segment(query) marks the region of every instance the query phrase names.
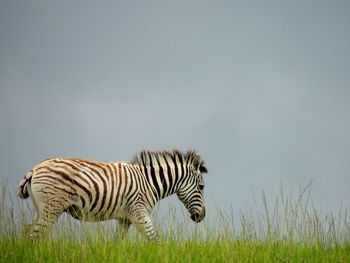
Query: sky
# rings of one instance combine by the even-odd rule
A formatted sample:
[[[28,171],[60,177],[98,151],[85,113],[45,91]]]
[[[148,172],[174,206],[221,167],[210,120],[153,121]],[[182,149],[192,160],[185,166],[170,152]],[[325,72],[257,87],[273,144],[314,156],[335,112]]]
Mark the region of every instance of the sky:
[[[263,191],[272,198],[283,188],[284,194],[295,193],[312,181],[311,194],[315,206],[325,212],[350,207],[350,29],[350,1],[220,1],[165,1],[0,1],[0,182],[7,185],[9,191],[15,193],[19,181],[33,165],[46,158],[57,156],[66,156],[105,161],[130,160],[140,149],[198,149],[206,162],[209,172],[205,179],[205,194],[209,204],[208,213],[218,206],[223,209],[231,209],[236,213],[243,208],[254,206]]]

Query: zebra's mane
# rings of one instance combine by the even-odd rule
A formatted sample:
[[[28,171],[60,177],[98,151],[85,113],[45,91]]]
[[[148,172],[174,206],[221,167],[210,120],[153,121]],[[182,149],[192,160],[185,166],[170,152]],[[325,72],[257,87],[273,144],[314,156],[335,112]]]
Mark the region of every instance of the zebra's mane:
[[[200,169],[202,173],[207,173],[207,169],[204,165],[204,162],[197,151],[191,150],[184,152],[175,149],[171,151],[165,150],[155,151],[143,150],[136,154],[133,159],[129,162],[130,164],[147,166],[148,165],[158,165],[158,163],[161,165],[165,163],[164,159],[169,160],[175,163],[178,159],[184,164],[192,164],[199,155],[200,159]]]

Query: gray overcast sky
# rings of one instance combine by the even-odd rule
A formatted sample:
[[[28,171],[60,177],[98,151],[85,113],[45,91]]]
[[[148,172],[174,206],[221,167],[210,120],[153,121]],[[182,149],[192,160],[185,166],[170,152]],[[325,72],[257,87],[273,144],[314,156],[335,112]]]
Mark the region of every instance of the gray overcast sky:
[[[263,190],[277,192],[281,182],[286,193],[297,192],[299,186],[306,185],[312,178],[312,196],[316,205],[324,210],[338,209],[341,204],[350,208],[350,102],[350,1],[164,1],[0,1],[0,152],[1,182],[7,182],[10,191],[16,191],[18,181],[37,161],[53,156],[69,156],[108,161],[129,159],[142,148],[197,148],[206,160],[210,172],[206,179],[207,199],[224,208],[231,207],[235,210],[253,205],[252,190],[259,194]]]

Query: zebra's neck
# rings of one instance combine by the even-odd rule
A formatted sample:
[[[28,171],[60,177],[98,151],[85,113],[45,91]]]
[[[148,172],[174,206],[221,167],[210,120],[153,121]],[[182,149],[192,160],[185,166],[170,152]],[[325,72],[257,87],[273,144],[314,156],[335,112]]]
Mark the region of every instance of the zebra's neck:
[[[177,192],[181,183],[188,173],[190,164],[197,153],[194,151],[188,151],[184,153],[178,150],[166,151],[145,151],[145,150],[138,153],[130,162],[129,164],[138,165],[142,171],[142,173],[146,176],[151,188],[155,202],[165,197]]]
[[[153,194],[155,195],[156,201],[176,193],[184,177],[188,171],[188,167],[184,164],[176,164],[151,165],[144,166],[142,170],[143,170],[153,190]]]

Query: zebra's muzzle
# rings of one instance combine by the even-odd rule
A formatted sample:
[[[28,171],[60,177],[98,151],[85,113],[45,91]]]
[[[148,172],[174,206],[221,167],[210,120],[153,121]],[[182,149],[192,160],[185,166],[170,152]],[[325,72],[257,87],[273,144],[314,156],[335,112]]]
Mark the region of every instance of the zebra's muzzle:
[[[196,212],[191,215],[191,219],[195,222],[198,223],[202,221],[204,219],[206,211],[205,213],[205,206],[203,206],[198,214],[198,212]]]

